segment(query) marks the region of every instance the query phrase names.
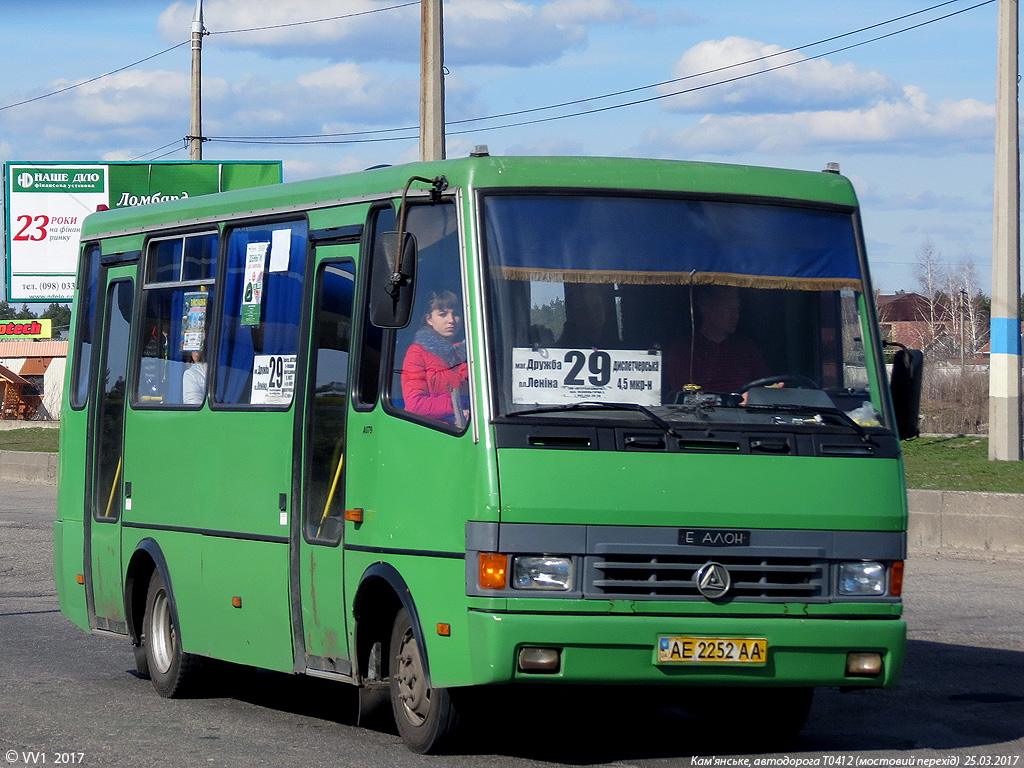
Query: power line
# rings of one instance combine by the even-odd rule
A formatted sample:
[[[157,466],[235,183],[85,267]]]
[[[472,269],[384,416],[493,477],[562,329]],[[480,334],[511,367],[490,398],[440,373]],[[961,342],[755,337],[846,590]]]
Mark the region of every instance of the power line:
[[[166,149],[183,141],[182,139],[177,139],[155,149],[149,151],[132,158],[131,161],[137,161],[145,159],[149,156]],[[165,153],[156,158],[151,158],[155,160],[166,156],[185,147],[175,147],[175,149]]]
[[[447,135],[455,135],[537,124],[598,113],[665,99],[730,83],[790,67],[804,62],[818,59],[902,34],[958,15],[992,3],[997,0],[983,0],[975,5],[862,41],[776,66],[694,87],[626,102],[553,116],[492,126],[455,131],[449,131]],[[961,0],[947,0],[930,7],[822,40],[729,65],[660,82],[567,102],[492,115],[447,122],[450,126],[497,119],[581,104],[627,94],[710,75],[760,62],[852,36],[950,5]],[[418,134],[389,137],[376,136],[379,134],[418,131],[417,125],[398,128],[336,133],[287,135],[283,136],[232,136],[210,137],[210,140],[225,143],[298,145],[372,143],[418,139]],[[361,136],[374,136],[374,138],[354,138]],[[337,136],[347,138],[334,140]]]
[[[142,59],[114,70],[66,87],[18,102],[2,106],[0,106],[0,111],[9,109],[40,100],[72,90],[88,84],[124,71],[165,54],[190,43],[190,40],[186,40]]]
[[[0,106],[0,111],[10,109],[57,95],[127,70],[191,43],[191,38],[139,60],[95,77],[28,99],[6,105]],[[209,35],[243,33],[320,23],[367,15],[380,12],[402,8],[419,4],[419,0],[405,3],[348,14],[319,19],[244,29],[227,30],[208,32]]]

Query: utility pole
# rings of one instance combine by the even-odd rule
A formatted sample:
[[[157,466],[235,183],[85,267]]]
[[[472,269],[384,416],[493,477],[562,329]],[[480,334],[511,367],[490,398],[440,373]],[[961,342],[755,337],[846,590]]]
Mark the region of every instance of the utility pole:
[[[1022,460],[1020,277],[1020,227],[1018,101],[1018,0],[999,0],[998,13],[997,81],[993,235],[992,296],[990,336],[989,460],[1018,461]]]
[[[421,0],[421,58],[420,121],[420,158],[424,161],[445,159],[444,69],[443,54],[443,27],[442,0]]]
[[[191,108],[190,133],[188,137],[191,161],[201,161],[202,157],[201,96],[201,59],[202,39],[204,32],[202,5],[202,0],[196,0],[196,8],[192,25],[191,95]]]

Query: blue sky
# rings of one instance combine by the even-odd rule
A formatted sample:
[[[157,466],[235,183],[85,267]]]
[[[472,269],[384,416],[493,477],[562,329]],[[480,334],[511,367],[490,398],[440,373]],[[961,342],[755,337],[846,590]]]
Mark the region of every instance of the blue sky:
[[[915,290],[914,255],[929,240],[948,265],[972,261],[986,293],[990,285],[997,3],[961,0],[858,34],[815,46],[807,45],[938,5],[936,0],[445,0],[447,119],[454,122],[632,90],[777,53],[761,63],[568,107],[451,126],[447,144],[448,157],[463,156],[476,144],[487,144],[492,154],[568,154],[663,157],[821,170],[827,161],[837,161],[858,189],[876,288]],[[190,51],[187,44],[117,74],[18,107],[12,105],[110,72],[188,40],[195,3],[146,0],[0,0],[5,45],[0,48],[0,161],[187,159]],[[416,126],[419,6],[404,0],[204,0],[204,134],[211,137],[284,136],[381,130]],[[286,181],[417,159],[416,139],[327,145],[234,143],[221,139],[204,144],[204,160],[283,160]],[[645,99],[646,103],[513,128],[497,126]],[[958,11],[958,15],[852,48],[838,50]],[[366,11],[378,12],[313,24],[300,22]],[[667,94],[695,84],[710,86],[678,97]],[[366,135],[372,139],[415,135],[413,131]],[[231,31],[285,24],[291,25],[257,32]],[[737,74],[752,75],[730,83],[712,84]],[[774,72],[754,72],[792,62]]]

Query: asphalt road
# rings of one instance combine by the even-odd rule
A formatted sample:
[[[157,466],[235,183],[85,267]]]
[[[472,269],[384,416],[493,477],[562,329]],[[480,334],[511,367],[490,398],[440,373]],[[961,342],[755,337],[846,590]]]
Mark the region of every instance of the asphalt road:
[[[709,728],[675,710],[656,707],[639,695],[609,692],[565,697],[542,690],[532,695],[499,698],[483,707],[474,737],[458,755],[423,757],[409,753],[395,734],[355,727],[353,692],[344,685],[232,667],[219,668],[214,687],[200,699],[164,700],[136,675],[128,644],[84,633],[60,616],[52,580],[52,524],[56,490],[47,486],[4,484],[0,489],[0,766],[38,764],[144,768],[148,766],[447,766],[618,765],[641,766],[752,765],[765,756],[779,758],[773,765],[903,765],[1024,766],[1024,558],[963,553],[914,552],[908,562],[905,591],[911,644],[902,682],[896,690],[849,693],[819,691],[803,736],[785,751],[768,755],[738,755],[736,737],[744,727],[724,713],[718,728]],[[704,762],[709,755],[739,762]]]

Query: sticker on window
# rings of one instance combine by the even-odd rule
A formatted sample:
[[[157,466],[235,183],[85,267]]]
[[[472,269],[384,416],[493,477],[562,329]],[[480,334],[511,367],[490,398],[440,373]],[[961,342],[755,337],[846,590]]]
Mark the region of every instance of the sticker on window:
[[[250,404],[287,405],[291,403],[293,397],[296,362],[296,355],[258,355],[254,357]]]
[[[207,307],[210,293],[203,291],[185,292],[183,299],[184,307],[182,321],[182,352],[202,351],[205,334]]]
[[[547,348],[515,347],[512,351],[512,399],[514,404],[550,405],[584,401],[631,403],[649,406],[661,404],[662,359],[660,351]]]
[[[264,267],[269,244],[264,242],[248,243],[246,252],[245,285],[241,306],[241,325],[246,326],[252,326],[259,325],[263,292]]]

